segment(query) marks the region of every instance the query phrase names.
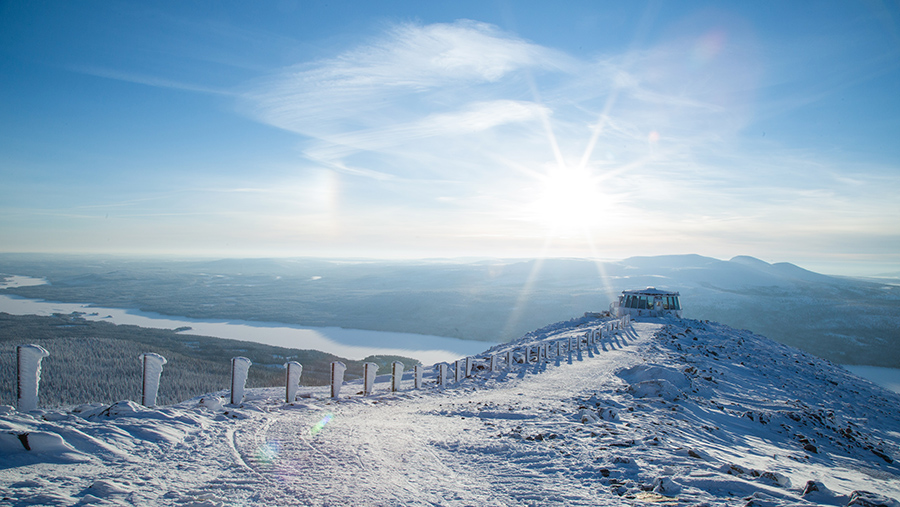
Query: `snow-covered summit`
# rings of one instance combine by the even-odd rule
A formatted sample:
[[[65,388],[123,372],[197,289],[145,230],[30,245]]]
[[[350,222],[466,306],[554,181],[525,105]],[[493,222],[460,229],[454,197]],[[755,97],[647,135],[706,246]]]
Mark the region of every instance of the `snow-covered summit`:
[[[225,391],[166,407],[151,409],[129,402],[21,414],[7,407],[0,414],[0,505],[142,504],[173,505],[638,505],[649,503],[689,506],[899,505],[900,491],[900,398],[826,361],[753,334],[713,323],[670,318],[638,320],[617,334],[607,333],[591,348],[574,348],[558,357],[550,344],[568,343],[609,327],[609,320],[585,317],[551,325],[489,352],[532,361],[493,371],[483,369],[457,383],[437,388],[428,377],[424,389],[414,391],[411,378],[406,378],[400,392],[390,393],[389,376],[378,377],[374,396],[362,396],[362,385],[346,384],[338,401],[328,397],[327,388],[301,388],[301,402],[285,404],[283,388],[249,390],[241,407],[224,404]],[[515,354],[527,346],[543,347],[543,354]]]

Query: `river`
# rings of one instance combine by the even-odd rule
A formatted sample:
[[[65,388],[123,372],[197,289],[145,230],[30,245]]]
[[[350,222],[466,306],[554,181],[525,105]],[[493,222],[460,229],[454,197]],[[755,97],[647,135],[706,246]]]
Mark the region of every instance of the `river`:
[[[479,354],[496,343],[418,334],[324,327],[306,327],[274,322],[262,322],[239,320],[194,319],[129,309],[99,307],[86,303],[62,303],[0,294],[0,311],[14,315],[42,315],[83,313],[84,319],[162,329],[192,328],[179,334],[208,336],[246,341],[289,348],[318,350],[358,361],[370,355],[399,355],[414,358],[427,365],[445,361],[449,362],[464,356]],[[0,290],[10,287],[47,284],[45,279],[13,275],[4,275],[5,280],[0,279]]]

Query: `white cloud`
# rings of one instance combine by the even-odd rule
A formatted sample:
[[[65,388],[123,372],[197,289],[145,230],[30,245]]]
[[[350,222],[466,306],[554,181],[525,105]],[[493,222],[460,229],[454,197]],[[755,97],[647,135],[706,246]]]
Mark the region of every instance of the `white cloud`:
[[[354,131],[328,136],[321,136],[318,145],[306,150],[306,154],[316,160],[333,162],[358,151],[378,151],[418,141],[426,138],[459,136],[483,131],[505,124],[532,121],[549,112],[547,108],[531,102],[506,100],[466,104],[462,110],[442,113],[431,113],[416,121]]]
[[[396,27],[378,40],[327,60],[297,65],[263,81],[247,95],[253,114],[262,122],[315,138],[322,132],[336,134],[354,126],[374,128],[386,123],[407,122],[419,113],[419,108],[434,109],[443,99],[450,101],[449,107],[457,106],[461,97],[452,92],[467,87],[496,82],[522,69],[548,69],[571,63],[571,59],[562,54],[502,33],[490,25],[470,21],[422,26],[409,24]],[[390,118],[378,115],[387,108],[393,108]]]
[[[231,96],[235,95],[235,93],[222,89],[173,80],[154,76],[131,72],[126,72],[93,66],[72,66],[68,68],[74,72],[109,79],[139,84],[153,87],[174,89],[194,92],[208,94]]]
[[[566,221],[566,210],[587,210],[602,217],[575,222],[589,225],[595,238],[615,232],[664,249],[683,244],[690,235],[707,242],[718,233],[722,238],[757,237],[767,228],[784,228],[783,217],[793,217],[792,227],[820,228],[840,221],[852,201],[838,184],[842,170],[830,181],[810,186],[810,176],[822,170],[813,160],[804,160],[770,144],[749,143],[742,133],[760,107],[757,95],[763,68],[753,40],[711,32],[677,37],[655,46],[583,61],[476,22],[398,26],[370,43],[328,59],[294,66],[258,83],[244,96],[258,121],[301,134],[303,155],[309,162],[371,181],[343,202],[367,201],[356,221],[358,231],[383,231],[386,236],[420,235],[422,230],[446,231],[447,237],[508,237],[512,243],[541,237],[540,220],[532,218],[535,201],[561,210],[557,221]],[[574,189],[571,195],[603,205],[553,204],[542,189],[554,185],[554,173],[575,182],[569,170],[585,171],[589,188]],[[803,211],[826,199],[821,216]]]

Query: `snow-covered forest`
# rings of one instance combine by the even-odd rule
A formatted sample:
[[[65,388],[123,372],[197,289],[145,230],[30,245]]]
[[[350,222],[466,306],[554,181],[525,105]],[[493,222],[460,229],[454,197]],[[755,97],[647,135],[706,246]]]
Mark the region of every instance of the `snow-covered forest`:
[[[90,321],[72,315],[47,317],[35,316],[16,316],[0,313],[0,403],[15,405],[15,347],[23,343],[39,344],[51,353],[43,361],[40,403],[46,407],[66,406],[92,402],[113,402],[124,399],[139,399],[141,375],[140,355],[147,352],[157,352],[167,359],[159,391],[159,403],[170,404],[226,387],[230,378],[230,358],[239,355],[248,357],[255,363],[249,374],[248,387],[262,387],[283,384],[283,364],[289,360],[304,363],[303,381],[307,385],[324,385],[328,383],[330,362],[340,360],[353,367],[369,361],[378,363],[386,373],[393,361],[399,360],[411,365],[417,362],[410,358],[395,356],[371,356],[361,360],[352,360],[318,351],[290,349],[240,341],[198,336],[181,336],[171,330],[152,329]],[[347,378],[359,376],[354,368]]]
[[[713,320],[756,332],[839,363],[900,368],[900,298],[896,278],[862,279],[829,276],[811,272],[788,263],[771,264],[743,255],[726,261],[695,255],[640,257],[602,262],[580,259],[451,261],[334,261],[318,259],[226,259],[214,261],[165,261],[110,257],[100,260],[61,256],[21,256],[0,254],[0,272],[45,278],[49,284],[5,289],[4,293],[33,298],[157,312],[166,315],[208,319],[230,319],[414,333],[495,342],[507,341],[544,325],[587,312],[605,310],[622,290],[653,286],[680,291],[685,301],[685,317]]]

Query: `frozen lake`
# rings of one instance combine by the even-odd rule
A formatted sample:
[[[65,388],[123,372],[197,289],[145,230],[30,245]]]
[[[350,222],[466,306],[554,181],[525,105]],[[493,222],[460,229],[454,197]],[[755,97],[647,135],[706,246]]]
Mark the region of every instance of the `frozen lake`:
[[[858,376],[866,379],[887,389],[896,393],[900,394],[900,369],[872,366],[848,365],[842,365],[845,369]]]
[[[200,335],[247,341],[290,348],[319,350],[350,359],[360,360],[370,355],[400,355],[417,359],[426,365],[447,361],[452,361],[464,356],[479,354],[496,343],[408,333],[389,332],[329,327],[320,328],[298,326],[281,323],[238,320],[196,319],[169,316],[130,309],[106,308],[77,303],[65,303],[30,299],[0,294],[0,312],[16,315],[36,315],[69,314],[82,311],[84,319],[132,325],[148,328],[171,329],[186,327],[192,328],[179,334]],[[6,275],[6,281],[0,281],[0,289],[16,286],[37,285],[47,283],[43,279]]]

